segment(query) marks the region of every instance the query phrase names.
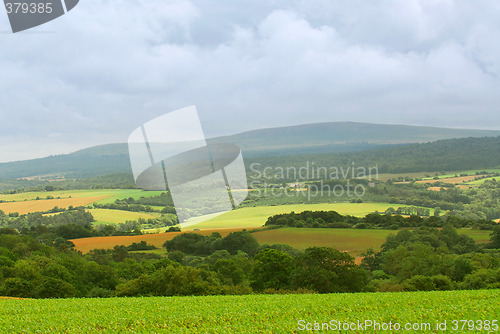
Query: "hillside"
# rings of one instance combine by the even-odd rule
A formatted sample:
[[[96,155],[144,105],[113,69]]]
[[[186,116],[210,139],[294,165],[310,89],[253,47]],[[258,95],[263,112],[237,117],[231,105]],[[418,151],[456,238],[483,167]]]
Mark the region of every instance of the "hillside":
[[[315,154],[293,155],[281,157],[263,157],[247,159],[245,164],[249,166],[253,163],[258,163],[262,166],[274,168],[292,166],[299,168],[305,166],[307,162],[317,167],[346,167],[350,166],[367,168],[372,167],[378,167],[378,173],[438,172],[445,171],[455,171],[488,168],[500,168],[500,137],[487,137],[485,138],[471,138],[449,139],[426,143],[419,143],[403,145],[365,151],[333,154]]]
[[[224,142],[237,144],[241,148],[245,158],[260,161],[268,161],[270,156],[281,156],[287,161],[293,161],[303,154],[316,154],[320,156],[333,153],[353,154],[352,152],[369,150],[379,157],[384,157],[386,152],[391,156],[398,156],[406,152],[408,148],[390,148],[396,151],[384,151],[389,146],[412,143],[422,143],[449,138],[500,136],[500,131],[488,131],[438,128],[396,125],[383,125],[345,122],[343,123],[323,123],[250,131],[235,135],[210,139],[209,142]],[[117,173],[131,173],[127,144],[108,144],[89,148],[72,153],[30,160],[5,163],[0,163],[0,179],[11,179],[38,176],[46,176],[49,180],[55,175],[64,175],[68,178],[84,178]],[[429,167],[437,164],[434,160],[423,166],[427,169],[451,169],[440,167]],[[433,145],[429,146],[415,146],[411,149],[426,150]],[[411,168],[404,168],[414,170],[422,167],[420,163]],[[387,168],[387,170],[395,170],[399,168]]]
[[[88,148],[69,154],[59,155],[36,159],[4,163],[0,163],[0,179],[9,179],[30,177],[37,176],[47,176],[48,180],[53,175],[64,175],[68,178],[83,178],[116,173],[131,173],[127,144],[109,144]]]
[[[246,157],[314,153],[328,153],[351,152],[383,147],[397,144],[422,143],[445,139],[473,137],[491,137],[500,136],[500,131],[493,131],[458,129],[400,125],[372,124],[348,122],[332,122],[257,130],[242,133],[237,135],[215,138],[214,141],[234,143],[242,149]]]

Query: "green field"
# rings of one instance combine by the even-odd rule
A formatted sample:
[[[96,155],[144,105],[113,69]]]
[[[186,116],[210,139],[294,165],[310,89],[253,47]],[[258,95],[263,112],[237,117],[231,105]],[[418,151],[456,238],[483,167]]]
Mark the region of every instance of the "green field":
[[[377,175],[379,176],[375,179],[385,182],[390,179],[395,180],[399,178],[399,177],[406,178],[406,177],[413,178],[425,178],[428,176],[432,176],[429,178],[431,178],[437,173],[435,172],[410,172],[406,173],[382,173]]]
[[[301,228],[280,228],[282,229],[269,230],[253,233],[253,236],[262,244],[287,244],[295,248],[302,249],[315,246],[320,247],[329,247],[348,252],[354,256],[359,256],[369,248],[380,251],[380,247],[390,233],[395,234],[397,231],[381,230],[340,229]]]
[[[159,217],[159,214],[155,213],[149,213],[133,212],[120,210],[100,209],[92,209],[88,210],[93,216],[95,220],[94,224],[117,224],[132,220],[137,220],[140,218],[146,219]]]
[[[438,174],[439,179],[456,177],[455,176],[455,175],[460,176],[460,174],[474,175],[477,173],[483,172],[485,171],[491,173],[500,173],[500,169],[491,168],[489,169],[473,170],[459,171],[455,172],[451,172],[444,174],[438,173],[439,175]],[[436,173],[432,173],[425,173],[432,176],[428,177],[425,177],[422,179],[427,180],[432,179],[434,178]]]
[[[98,202],[100,204],[108,204],[113,203],[118,199],[123,199],[131,197],[135,199],[139,199],[142,197],[150,197],[157,196],[166,191],[146,191],[139,189],[120,189],[112,191],[116,192],[111,196],[105,199]]]
[[[481,230],[461,229],[457,229],[458,234],[464,234],[468,236],[473,238],[476,242],[477,243],[486,243],[490,241],[490,234],[493,232],[489,230]]]
[[[401,326],[401,333],[408,333],[404,326],[419,326],[417,332],[461,333],[466,332],[489,332],[475,327],[471,331],[458,322],[459,330],[453,330],[454,320],[474,320],[474,326],[486,321],[497,323],[500,312],[500,290],[480,290],[476,291],[455,291],[387,293],[332,294],[217,296],[193,297],[158,297],[136,298],[37,300],[0,300],[0,332],[5,333],[274,333],[295,333],[309,322],[312,326],[333,321],[352,323],[370,321],[381,324],[392,322],[393,326]],[[396,332],[378,330],[371,326],[362,330],[343,330],[342,333],[367,333]],[[436,331],[436,322],[446,322],[448,328],[444,331]]]
[[[253,236],[262,244],[287,244],[295,248],[302,249],[315,246],[322,247],[331,247],[339,250],[348,252],[353,256],[359,256],[369,248],[378,251],[386,239],[388,235],[397,233],[399,231],[390,230],[368,229],[338,229],[316,228],[281,228],[279,229],[265,230],[253,233]],[[456,232],[472,237],[476,242],[483,243],[488,242],[491,231],[460,229]]]
[[[199,218],[188,221],[188,224],[193,224],[182,230],[205,229],[228,228],[234,228],[238,227],[245,228],[254,228],[262,226],[270,216],[283,213],[310,211],[319,211],[321,210],[328,211],[332,210],[344,215],[351,215],[361,217],[376,211],[383,212],[390,207],[394,207],[394,204],[384,203],[325,203],[321,204],[299,204],[275,206],[244,207],[233,210],[216,217],[200,223],[195,223]]]
[[[477,170],[455,171],[447,171],[443,173],[437,172],[418,172],[398,173],[390,174],[386,173],[382,173],[378,175],[378,180],[386,182],[389,179],[396,180],[398,177],[421,178],[424,180],[428,180],[432,179],[437,175],[440,179],[453,177],[456,175],[464,174],[473,175],[477,172],[487,171],[488,172],[500,172],[500,169],[496,168],[486,168],[488,169]]]
[[[486,178],[478,180],[472,181],[465,183],[463,184],[472,185],[477,185],[475,186],[483,184],[485,181],[494,179],[498,180],[500,178],[498,177],[488,177],[490,178]]]

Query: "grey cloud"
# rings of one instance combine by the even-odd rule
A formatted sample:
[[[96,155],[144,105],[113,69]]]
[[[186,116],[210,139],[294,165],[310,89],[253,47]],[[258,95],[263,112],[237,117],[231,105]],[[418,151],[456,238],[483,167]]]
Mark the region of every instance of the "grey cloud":
[[[362,1],[303,0],[299,1],[253,1],[231,2],[139,0],[119,1],[87,0],[63,17],[28,33],[12,35],[0,33],[0,115],[4,121],[0,125],[0,140],[16,144],[17,150],[0,148],[0,161],[49,153],[56,153],[101,143],[125,141],[129,133],[139,125],[166,112],[196,103],[207,135],[223,135],[256,128],[328,121],[354,121],[497,129],[500,125],[498,88],[500,69],[500,14],[498,5],[490,1]],[[0,20],[0,30],[6,29],[5,21]],[[35,33],[48,30],[55,33]]]

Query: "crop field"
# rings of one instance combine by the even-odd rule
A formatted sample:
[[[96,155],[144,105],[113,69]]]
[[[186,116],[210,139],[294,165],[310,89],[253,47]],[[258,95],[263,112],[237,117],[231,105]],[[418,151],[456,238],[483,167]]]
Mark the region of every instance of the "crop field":
[[[195,229],[240,228],[253,228],[260,227],[265,224],[267,218],[273,215],[284,213],[309,211],[321,211],[319,210],[329,211],[333,210],[345,215],[351,215],[360,217],[376,211],[383,212],[395,204],[383,203],[324,203],[322,204],[300,204],[273,206],[245,207],[236,209],[201,223],[192,225],[182,230],[187,231]]]
[[[377,180],[379,180],[385,182],[390,179],[395,180],[399,178],[399,177],[406,178],[404,177],[415,178],[424,178],[434,174],[436,173],[422,172],[414,172],[412,173],[383,173],[379,174]]]
[[[106,197],[102,196],[91,197],[90,196],[86,197],[72,198],[50,199],[44,199],[27,201],[17,202],[0,203],[0,208],[4,213],[8,213],[17,212],[20,214],[25,214],[33,212],[42,212],[50,210],[56,206],[60,208],[67,208],[70,206],[76,207],[79,206],[85,206],[94,202],[101,200]]]
[[[140,218],[146,219],[159,217],[160,215],[156,213],[146,213],[125,211],[121,210],[99,209],[91,209],[86,211],[91,213],[96,221],[95,220],[94,224],[116,224],[123,223],[129,220],[136,220]]]
[[[195,333],[285,333],[300,332],[307,324],[323,326],[323,332],[361,332],[366,333],[397,332],[378,330],[374,323],[399,326],[402,333],[412,332],[405,327],[413,328],[413,332],[436,332],[442,333],[489,332],[477,328],[489,328],[493,333],[500,313],[500,290],[478,290],[474,291],[446,291],[390,293],[267,295],[178,297],[114,298],[105,299],[15,300],[0,300],[0,332],[5,333]],[[358,323],[371,324],[360,330],[340,330],[321,324]],[[436,328],[436,324],[446,322],[448,329],[441,331]],[[473,320],[468,323],[453,323],[454,320]],[[460,327],[454,330],[455,325]]]
[[[476,173],[488,172],[489,173],[496,173],[500,172],[500,169],[496,168],[497,169],[493,168],[494,169],[488,168],[490,169],[474,170],[458,171],[441,174],[440,172],[438,176],[441,180],[441,178],[451,178],[456,176],[454,175],[466,174],[470,176],[476,176]],[[424,177],[424,179],[429,179],[429,180],[434,178],[436,173],[431,173],[427,172],[426,174],[431,175],[427,177]]]
[[[405,177],[414,178],[421,178],[424,180],[433,180],[434,177],[437,176],[441,179],[446,178],[452,178],[456,175],[464,174],[473,175],[475,176],[476,173],[480,173],[485,171],[491,173],[500,172],[500,169],[496,168],[490,168],[488,169],[477,170],[455,171],[447,171],[442,173],[430,172],[424,172],[402,173],[393,173],[395,174],[382,173],[378,175],[378,180],[385,182],[390,179],[395,180],[400,177],[405,178]]]
[[[467,185],[470,185],[475,186],[483,184],[485,181],[494,179],[498,181],[500,178],[498,177],[489,177],[487,178],[486,178],[469,182],[467,182]]]
[[[111,249],[116,245],[123,245],[128,246],[135,242],[145,241],[149,244],[155,245],[157,247],[161,247],[165,241],[170,240],[183,232],[170,232],[168,233],[147,234],[135,236],[120,236],[98,237],[83,238],[70,240],[75,244],[76,249],[84,253],[86,253],[94,249]],[[209,235],[214,232],[217,232],[224,236],[234,231],[239,231],[242,229],[218,229],[216,230],[206,230],[195,232],[204,235]]]
[[[262,244],[287,244],[295,248],[301,249],[305,249],[309,247],[318,246],[330,247],[347,252],[356,257],[370,248],[378,251],[386,239],[388,235],[397,233],[397,231],[387,230],[355,229],[333,229],[311,228],[283,228],[272,230],[265,230],[253,233],[254,237]],[[464,234],[470,236],[477,242],[488,242],[490,231],[470,230],[463,229],[456,231],[460,234]]]
[[[258,231],[252,234],[261,244],[287,244],[295,248],[302,249],[315,246],[320,246],[333,247],[342,251],[348,252],[354,256],[358,256],[369,248],[378,250],[388,235],[397,233],[397,231],[390,230],[358,229],[337,229],[315,228],[283,228],[279,229]],[[146,234],[135,236],[120,236],[98,237],[76,239],[70,240],[75,244],[75,248],[84,253],[96,248],[105,249],[111,249],[116,245],[123,245],[128,246],[135,242],[138,243],[143,240],[158,247],[162,246],[164,242],[173,238],[183,232],[171,232],[167,233]],[[477,242],[488,242],[490,231],[486,231],[462,229],[457,232],[471,237]],[[219,232],[223,237],[231,232],[243,230],[240,228],[234,228],[232,229],[208,229],[193,232],[205,235],[209,235],[214,232]]]
[[[473,238],[476,242],[477,243],[486,243],[490,241],[490,235],[492,231],[486,230],[481,230],[461,229],[457,229],[458,234],[464,234],[468,236]]]
[[[380,251],[380,247],[388,235],[396,232],[387,230],[371,230],[349,229],[296,228],[280,228],[282,229],[268,230],[253,233],[253,236],[262,244],[287,244],[295,248],[304,249],[314,246],[323,247],[330,247],[347,252],[354,256],[358,256],[369,248]]]
[[[47,196],[51,196],[55,198],[66,198],[99,197],[99,196],[108,197],[124,191],[120,189],[107,189],[105,190],[77,190],[55,191],[26,192],[14,194],[0,194],[0,200],[10,202],[15,201],[17,202],[34,200],[38,197],[39,198],[46,198]]]
[[[6,213],[16,212],[23,214],[34,212],[41,212],[49,210],[57,206],[61,208],[84,206],[94,203],[98,203],[102,204],[113,203],[116,199],[131,198],[137,199],[141,197],[147,197],[159,195],[161,191],[145,191],[137,189],[106,189],[104,190],[76,190],[62,191],[40,192],[32,192],[4,195],[0,195],[0,200],[6,203],[0,203],[0,209]],[[47,196],[53,197],[53,199],[47,199]]]
[[[159,196],[163,191],[146,191],[139,189],[119,189],[117,190],[113,190],[113,194],[105,199],[98,202],[100,204],[107,204],[114,203],[117,199],[121,199],[130,198],[138,199],[142,197],[148,197]]]
[[[441,178],[438,180],[432,180],[434,179],[429,180],[415,181],[418,183],[427,183],[431,184],[437,182],[442,182],[452,184],[457,184],[475,181],[480,178],[486,176],[484,175],[472,175],[468,176],[455,177],[445,178]]]
[[[464,190],[467,190],[472,188],[472,184],[471,186],[468,182],[467,184],[459,184],[455,185],[456,188]],[[450,189],[447,187],[428,187],[427,190],[432,191],[441,191],[442,188],[446,189]]]

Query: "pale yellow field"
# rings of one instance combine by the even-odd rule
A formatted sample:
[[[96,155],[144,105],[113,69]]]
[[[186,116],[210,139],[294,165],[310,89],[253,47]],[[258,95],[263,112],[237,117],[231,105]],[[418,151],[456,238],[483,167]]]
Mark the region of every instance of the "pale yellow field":
[[[0,194],[0,200],[9,202],[16,201],[26,201],[34,200],[38,197],[39,198],[45,198],[48,196],[64,198],[69,198],[70,196],[73,198],[105,196],[112,196],[118,192],[123,190],[107,189],[105,190],[77,190],[57,191],[45,192],[47,191],[35,192],[28,192],[13,194]]]
[[[67,208],[70,206],[76,207],[81,206],[85,206],[103,199],[108,196],[95,196],[93,197],[67,198],[57,199],[46,199],[26,201],[4,203],[0,203],[0,210],[7,214],[10,213],[17,212],[20,214],[25,214],[35,212],[42,212],[50,210],[56,206],[60,208]]]
[[[88,210],[93,216],[97,224],[101,223],[112,224],[124,223],[124,222],[132,220],[137,220],[141,218],[147,219],[159,217],[159,214],[134,212],[120,210],[100,209],[92,209]]]
[[[454,187],[464,190],[467,190],[473,187],[468,184],[458,184]],[[442,187],[428,187],[427,190],[434,191],[441,191],[441,189]],[[444,187],[446,189],[448,189],[448,187]]]
[[[35,212],[41,212],[49,210],[56,206],[61,208],[84,206],[97,202],[103,204],[112,203],[117,199],[132,197],[137,198],[158,195],[162,192],[150,192],[138,189],[104,189],[100,190],[77,190],[42,192],[29,192],[14,194],[7,194],[0,195],[0,201],[4,201],[7,203],[0,203],[0,209],[6,213],[17,212],[21,214],[25,214]],[[46,199],[47,195],[55,199]]]

